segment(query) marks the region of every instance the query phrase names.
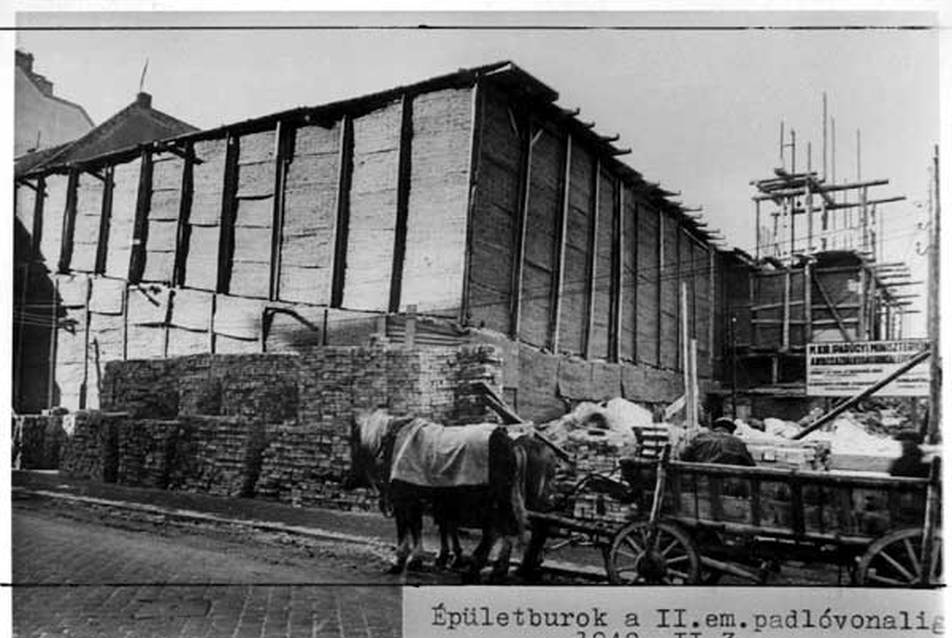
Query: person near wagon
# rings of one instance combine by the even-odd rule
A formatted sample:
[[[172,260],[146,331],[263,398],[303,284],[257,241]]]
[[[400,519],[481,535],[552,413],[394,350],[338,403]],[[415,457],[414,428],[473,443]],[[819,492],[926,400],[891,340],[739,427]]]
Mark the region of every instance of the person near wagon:
[[[690,462],[748,466],[756,466],[755,462],[743,441],[733,434],[736,426],[730,418],[722,417],[715,420],[709,428],[705,428],[692,439],[681,453],[680,460]]]

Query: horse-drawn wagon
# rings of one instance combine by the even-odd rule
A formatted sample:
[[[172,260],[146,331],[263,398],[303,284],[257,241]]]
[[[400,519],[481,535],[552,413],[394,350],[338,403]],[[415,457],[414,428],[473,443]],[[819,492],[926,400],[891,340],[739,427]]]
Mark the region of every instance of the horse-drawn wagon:
[[[937,526],[940,498],[937,464],[928,479],[705,464],[669,460],[666,450],[659,459],[621,459],[621,478],[597,474],[584,477],[577,485],[580,492],[596,493],[606,500],[627,504],[632,515],[624,524],[582,519],[565,512],[529,513],[534,525],[548,538],[550,550],[583,545],[599,549],[609,581],[618,584],[712,584],[724,574],[763,583],[787,561],[827,564],[847,573],[852,583],[870,586],[927,586],[941,584],[941,539]]]

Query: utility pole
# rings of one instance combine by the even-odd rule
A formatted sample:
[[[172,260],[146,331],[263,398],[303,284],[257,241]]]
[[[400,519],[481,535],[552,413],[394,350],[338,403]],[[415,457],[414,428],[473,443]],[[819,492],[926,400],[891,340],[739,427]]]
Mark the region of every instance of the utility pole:
[[[932,179],[930,190],[934,189],[934,204],[931,208],[928,293],[928,326],[930,346],[932,353],[930,360],[930,395],[926,442],[930,444],[938,444],[939,438],[941,415],[941,373],[939,297],[940,293],[940,231],[939,148],[936,144],[934,148]]]

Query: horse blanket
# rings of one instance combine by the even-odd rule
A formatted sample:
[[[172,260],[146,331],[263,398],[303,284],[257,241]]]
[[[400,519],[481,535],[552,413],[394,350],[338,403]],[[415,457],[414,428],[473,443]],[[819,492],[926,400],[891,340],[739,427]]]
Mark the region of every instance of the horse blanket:
[[[401,428],[394,442],[390,479],[426,487],[451,487],[489,485],[489,439],[498,424],[481,424],[464,426],[446,427],[421,419],[414,419],[411,423]]]

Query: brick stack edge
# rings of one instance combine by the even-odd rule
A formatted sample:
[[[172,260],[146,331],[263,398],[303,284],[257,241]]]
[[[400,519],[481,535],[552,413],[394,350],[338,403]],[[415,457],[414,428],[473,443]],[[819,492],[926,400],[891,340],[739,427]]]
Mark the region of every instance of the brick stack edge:
[[[340,485],[350,466],[349,432],[355,410],[383,408],[394,414],[411,414],[449,425],[496,421],[480,397],[480,381],[501,392],[502,362],[498,349],[487,345],[414,349],[379,345],[363,347],[319,347],[299,354],[199,355],[163,360],[139,360],[108,363],[101,392],[102,412],[80,412],[54,419],[75,420],[75,427],[64,438],[60,468],[69,475],[128,484],[222,495],[272,499],[296,505],[358,510],[376,510],[377,496],[369,489],[343,490]]]

